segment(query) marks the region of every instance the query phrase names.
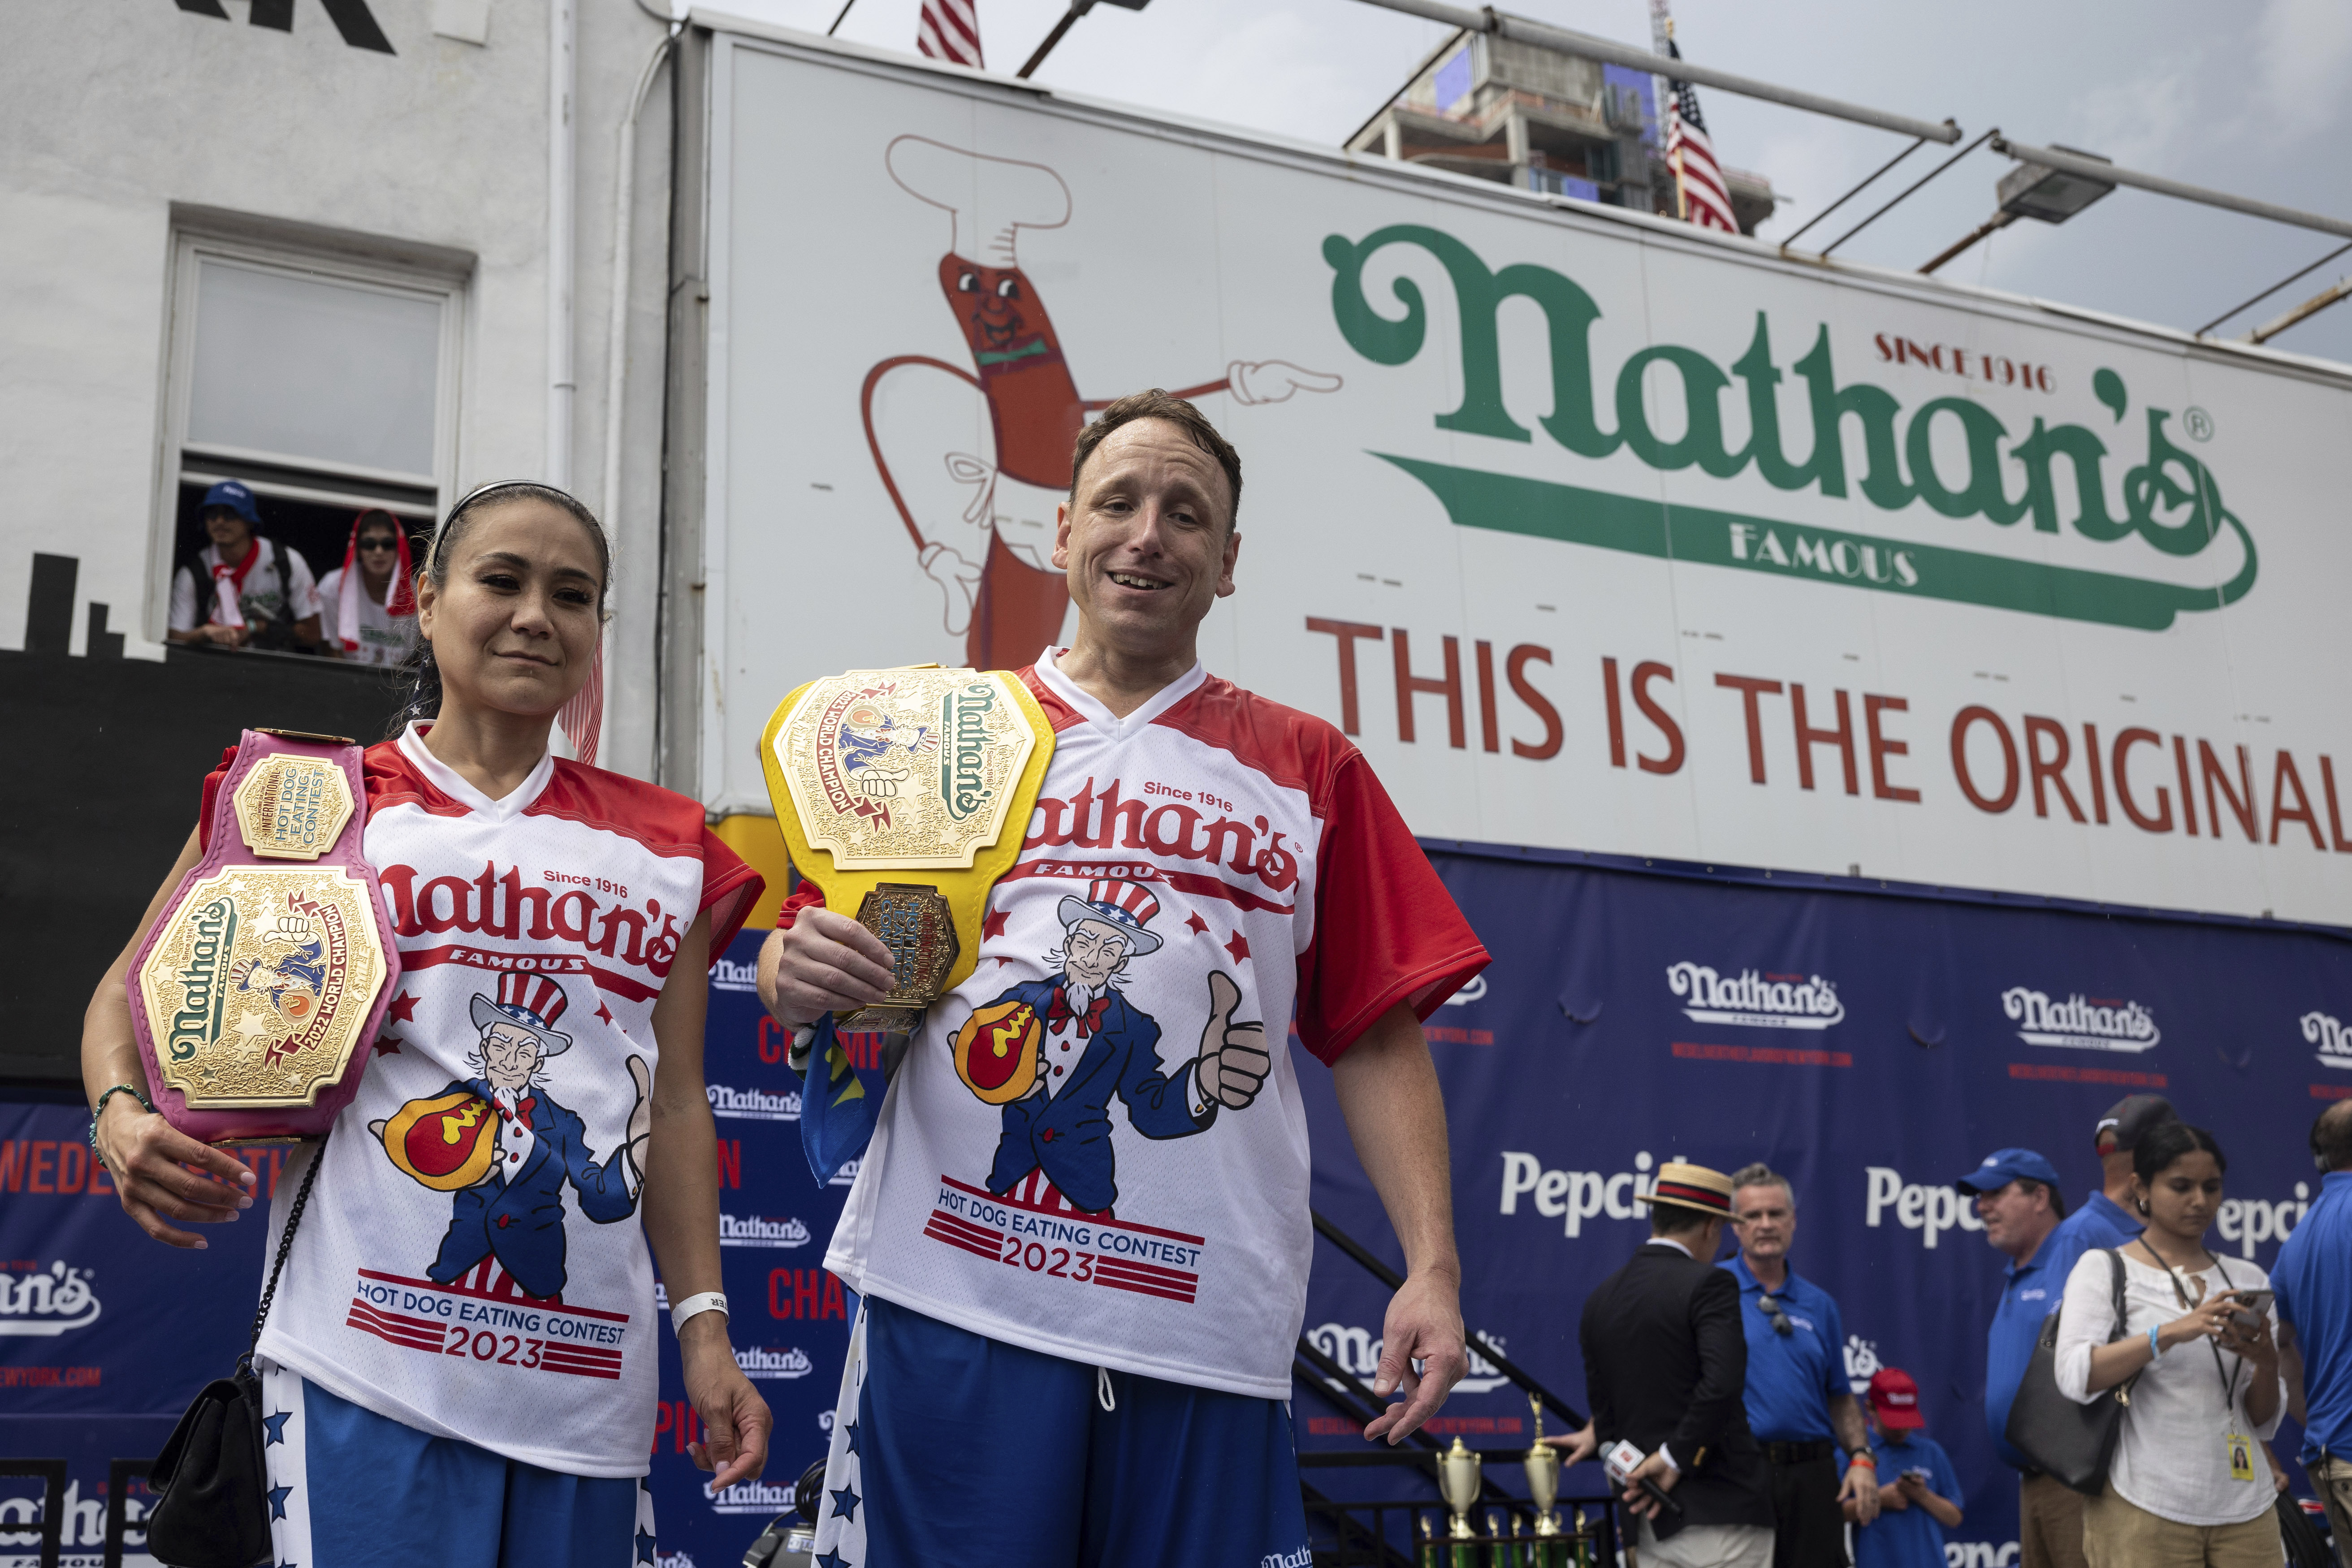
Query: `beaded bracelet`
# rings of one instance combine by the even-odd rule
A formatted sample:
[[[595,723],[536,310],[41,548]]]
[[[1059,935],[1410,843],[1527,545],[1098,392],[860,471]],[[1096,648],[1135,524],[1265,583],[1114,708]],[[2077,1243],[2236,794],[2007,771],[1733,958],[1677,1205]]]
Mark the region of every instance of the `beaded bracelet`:
[[[91,1148],[96,1151],[99,1147],[96,1136],[96,1129],[109,1100],[119,1092],[131,1092],[150,1115],[155,1113],[155,1107],[143,1090],[134,1084],[121,1083],[110,1087],[100,1094],[92,1109],[89,1138]]]

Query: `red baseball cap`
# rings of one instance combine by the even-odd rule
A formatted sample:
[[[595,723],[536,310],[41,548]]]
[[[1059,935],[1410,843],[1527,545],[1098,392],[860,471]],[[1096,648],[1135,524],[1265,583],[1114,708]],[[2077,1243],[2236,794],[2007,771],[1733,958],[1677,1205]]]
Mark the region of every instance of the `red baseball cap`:
[[[1918,1394],[1916,1384],[1910,1375],[1899,1369],[1885,1368],[1874,1374],[1868,1386],[1868,1397],[1874,1413],[1881,1427],[1888,1430],[1922,1428],[1926,1423],[1918,1409]]]

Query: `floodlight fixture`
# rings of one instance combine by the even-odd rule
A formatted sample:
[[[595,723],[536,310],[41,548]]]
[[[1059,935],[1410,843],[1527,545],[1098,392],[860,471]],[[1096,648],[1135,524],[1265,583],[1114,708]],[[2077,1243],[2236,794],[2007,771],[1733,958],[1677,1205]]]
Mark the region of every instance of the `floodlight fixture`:
[[[2116,183],[2072,170],[2063,170],[2023,161],[1998,182],[1996,193],[2000,210],[2012,218],[2026,217],[2054,225],[2063,222],[2112,192]],[[2053,150],[2099,163],[2111,163],[2112,160],[2091,153],[2053,143]]]

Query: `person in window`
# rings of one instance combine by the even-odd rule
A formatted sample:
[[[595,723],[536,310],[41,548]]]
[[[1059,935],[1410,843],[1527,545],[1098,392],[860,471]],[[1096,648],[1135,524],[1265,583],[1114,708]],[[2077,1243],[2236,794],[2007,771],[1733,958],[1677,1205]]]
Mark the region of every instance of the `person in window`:
[[[251,490],[233,479],[214,485],[206,493],[201,514],[210,542],[198,556],[194,568],[182,567],[174,578],[167,636],[170,642],[293,651],[317,651],[321,640],[319,595],[310,567],[299,552],[283,548],[257,534],[258,514]]]
[[[325,652],[347,661],[386,666],[405,663],[418,640],[412,565],[405,531],[394,516],[382,509],[370,509],[356,515],[343,563],[320,580],[318,586]]]

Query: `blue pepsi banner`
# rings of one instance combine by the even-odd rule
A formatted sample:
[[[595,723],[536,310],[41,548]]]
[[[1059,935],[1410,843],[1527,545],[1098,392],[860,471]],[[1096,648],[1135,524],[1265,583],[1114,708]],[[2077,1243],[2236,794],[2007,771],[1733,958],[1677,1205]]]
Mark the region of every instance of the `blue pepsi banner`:
[[[2352,943],[2326,931],[1878,892],[1818,879],[1658,875],[1563,857],[1436,847],[1435,862],[1496,962],[1425,1026],[1447,1099],[1468,1322],[1572,1404],[1584,1398],[1576,1327],[1585,1295],[1647,1235],[1643,1194],[1659,1164],[1679,1156],[1727,1171],[1760,1159],[1791,1178],[1800,1205],[1794,1267],[1840,1300],[1854,1383],[1890,1364],[1917,1378],[1929,1432],[1950,1451],[1966,1488],[1952,1563],[2004,1568],[2015,1560],[2015,1481],[1993,1456],[1982,1416],[1984,1339],[2004,1266],[1951,1183],[1995,1146],[2026,1144],[2054,1161],[2071,1207],[2097,1184],[2093,1123],[2127,1092],[2162,1092],[2231,1157],[2215,1247],[2268,1268],[2315,1188],[2303,1134],[2326,1100],[2352,1096]],[[260,1223],[215,1227],[205,1252],[172,1251],[137,1233],[87,1151],[85,1117],[75,1105],[9,1104],[0,1112],[0,1458],[66,1458],[66,1562],[100,1563],[112,1460],[151,1458],[189,1397],[243,1349],[264,1260]],[[685,1450],[702,1437],[667,1332],[651,1468],[663,1568],[712,1568],[736,1561],[824,1447],[856,1300],[821,1264],[855,1168],[818,1186],[800,1146],[801,1087],[751,988],[758,931],[742,934],[712,974],[705,1069],[717,1130],[722,1254],[737,1355],[776,1414],[768,1475],[712,1497]],[[1400,1264],[1379,1200],[1356,1162],[1324,1068],[1301,1053],[1321,1213]],[[1319,1242],[1304,1332],[1341,1364],[1369,1379],[1379,1355],[1387,1291],[1338,1251]],[[1525,1397],[1476,1356],[1432,1431],[1489,1449],[1524,1446],[1531,1432]],[[0,1566],[35,1562],[41,1483],[0,1476]],[[1361,1449],[1352,1420],[1304,1384],[1293,1407],[1303,1448]],[[1427,1497],[1429,1485],[1408,1470],[1317,1470],[1307,1479],[1335,1496]],[[123,1504],[135,1565],[146,1495],[132,1480]],[[284,1164],[282,1150],[243,1151],[268,1192]],[[1566,1494],[1602,1489],[1590,1466],[1563,1479]]]
[[[1643,1194],[1659,1164],[1684,1158],[1727,1172],[1760,1160],[1791,1179],[1800,1209],[1791,1265],[1841,1303],[1846,1371],[1858,1389],[1883,1365],[1916,1378],[1929,1434],[1947,1447],[1966,1487],[1954,1568],[2016,1562],[2016,1476],[1995,1458],[1983,1417],[1985,1340],[2006,1264],[1952,1183],[1998,1146],[2038,1148],[2058,1167],[2070,1209],[2099,1186],[2094,1123],[2119,1098],[2155,1091],[2214,1134],[2231,1160],[2213,1247],[2267,1268],[2317,1187],[2305,1134],[2326,1101],[2352,1095],[2352,942],[2323,931],[2062,910],[2037,900],[1897,896],[1842,879],[1655,875],[1554,855],[1459,847],[1433,857],[1496,962],[1425,1027],[1447,1100],[1465,1316],[1516,1363],[1582,1408],[1578,1324],[1584,1299],[1649,1233]],[[1325,1071],[1299,1054],[1316,1151],[1315,1205],[1343,1229],[1401,1267],[1380,1203],[1355,1160]],[[1337,1250],[1319,1241],[1305,1333],[1368,1380],[1379,1354],[1387,1291]],[[1471,1372],[1432,1427],[1485,1448],[1524,1446],[1531,1429],[1525,1396],[1474,1355]],[[1360,1446],[1353,1423],[1304,1387],[1295,1411],[1303,1448]],[[1600,1492],[1597,1466],[1564,1476],[1563,1491]],[[1429,1495],[1398,1472],[1390,1497]]]

